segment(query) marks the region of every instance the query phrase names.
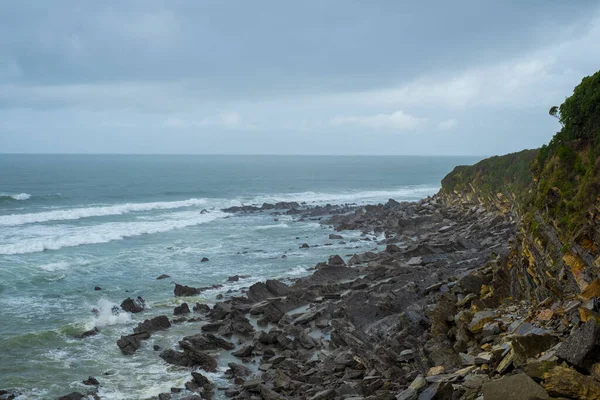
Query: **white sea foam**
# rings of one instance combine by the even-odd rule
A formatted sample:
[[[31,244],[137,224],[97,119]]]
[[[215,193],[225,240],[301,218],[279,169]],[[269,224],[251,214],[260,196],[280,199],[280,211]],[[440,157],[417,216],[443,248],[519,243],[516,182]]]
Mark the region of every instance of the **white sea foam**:
[[[11,226],[53,221],[75,220],[84,218],[108,216],[125,214],[133,212],[140,212],[156,210],[164,210],[203,205],[207,200],[193,198],[183,201],[140,203],[126,203],[109,206],[77,208],[61,210],[56,210],[36,213],[18,214],[0,216],[0,226]]]
[[[17,200],[22,201],[27,200],[32,197],[31,196],[31,195],[27,193],[11,194],[0,193],[0,198],[4,197],[8,198],[12,198],[13,200]]]
[[[100,299],[98,305],[91,307],[94,315],[90,320],[86,322],[85,327],[86,330],[127,323],[131,321],[131,314],[120,309],[119,305],[106,299]]]
[[[289,225],[285,223],[278,223],[280,224],[266,225],[260,225],[255,227],[254,230],[265,230],[277,228],[289,228]]]
[[[163,221],[125,222],[114,222],[88,226],[77,227],[66,225],[59,225],[43,227],[34,226],[29,230],[20,233],[36,233],[24,238],[22,236],[12,242],[0,245],[0,255],[8,255],[34,253],[49,250],[56,250],[67,247],[73,247],[91,244],[106,243],[140,235],[162,233],[177,229],[203,224],[225,216],[223,212],[216,211],[202,214],[196,212],[183,212],[168,214]]]
[[[389,190],[359,191],[348,191],[336,193],[329,193],[309,191],[303,192],[258,196],[252,199],[236,200],[231,200],[230,205],[250,204],[261,205],[262,203],[289,202],[293,201],[300,202],[305,202],[309,204],[322,204],[329,203],[333,204],[352,203],[366,204],[375,201],[386,201],[390,198],[401,201],[404,200],[417,200],[434,194],[439,190],[439,186],[421,185],[415,185]]]

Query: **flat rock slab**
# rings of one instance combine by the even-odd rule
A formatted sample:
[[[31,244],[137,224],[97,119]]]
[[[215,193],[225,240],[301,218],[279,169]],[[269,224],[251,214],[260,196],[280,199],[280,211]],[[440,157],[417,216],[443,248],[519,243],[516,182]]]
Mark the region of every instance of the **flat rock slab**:
[[[483,386],[483,394],[485,400],[525,400],[538,399],[540,400],[549,399],[549,396],[545,389],[543,388],[525,374],[521,373],[516,375],[506,376],[500,379],[484,383]]]
[[[561,345],[556,352],[555,355],[559,358],[578,368],[589,371],[591,367],[600,357],[600,326],[592,319],[580,327],[565,341]]]

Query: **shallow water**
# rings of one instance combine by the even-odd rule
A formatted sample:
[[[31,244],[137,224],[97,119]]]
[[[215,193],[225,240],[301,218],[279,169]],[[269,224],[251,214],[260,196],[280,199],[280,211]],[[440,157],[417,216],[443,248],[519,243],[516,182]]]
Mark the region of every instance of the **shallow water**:
[[[122,355],[114,342],[122,334],[128,334],[139,321],[155,315],[172,314],[172,308],[184,300],[213,303],[216,295],[228,290],[237,290],[270,277],[293,278],[308,274],[306,269],[334,254],[346,255],[373,248],[374,242],[340,243],[327,237],[332,231],[315,221],[298,222],[296,217],[266,213],[231,215],[219,210],[234,205],[281,201],[304,201],[310,204],[384,202],[390,197],[400,200],[417,200],[438,191],[440,179],[456,165],[476,162],[475,158],[447,157],[335,157],[219,156],[48,156],[0,155],[0,387],[21,390],[24,398],[49,398],[84,388],[80,382],[92,374],[102,382],[101,395],[107,399],[144,399],[189,381],[189,371],[163,364],[151,346],[173,347],[182,336],[199,332],[199,324],[177,325],[153,336],[133,358]],[[173,298],[173,282],[200,287],[224,282],[224,287],[190,299]],[[112,308],[127,297],[143,296],[149,309],[140,314],[113,314]],[[82,340],[74,336],[96,326],[100,331],[99,335]],[[225,284],[228,275],[251,275],[248,279]],[[222,371],[208,376],[223,386]],[[360,232],[342,232],[347,242]],[[322,246],[298,249],[303,242]],[[160,274],[170,274],[170,279],[156,280]],[[90,310],[99,309],[98,318]],[[201,264],[202,257],[211,259]]]

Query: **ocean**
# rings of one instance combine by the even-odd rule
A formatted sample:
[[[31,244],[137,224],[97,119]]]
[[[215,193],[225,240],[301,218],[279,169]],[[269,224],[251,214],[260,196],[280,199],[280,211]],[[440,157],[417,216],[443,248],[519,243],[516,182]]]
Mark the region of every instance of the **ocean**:
[[[115,342],[144,319],[161,314],[172,315],[172,308],[185,300],[173,297],[173,282],[199,287],[221,283],[225,287],[203,293],[192,300],[212,304],[219,293],[235,290],[269,278],[291,279],[310,274],[306,269],[334,254],[346,255],[373,249],[376,243],[363,241],[343,244],[327,239],[332,230],[313,220],[299,221],[295,216],[274,216],[267,212],[231,215],[220,210],[227,207],[281,201],[305,202],[309,205],[351,203],[361,204],[420,199],[439,191],[440,180],[458,164],[473,164],[477,157],[265,156],[140,155],[0,155],[0,388],[22,392],[21,399],[53,398],[76,390],[86,391],[81,381],[93,375],[102,383],[100,394],[103,399],[146,399],[182,386],[190,379],[189,371],[164,364],[152,346],[173,347],[183,336],[200,332],[196,324],[180,324],[152,336],[134,356],[122,355]],[[139,314],[115,313],[111,309],[128,297],[143,296],[149,309]],[[220,386],[228,384],[222,377],[228,359],[221,359],[219,372],[206,375]],[[80,340],[76,336],[95,327],[101,331],[95,336]],[[236,274],[250,276],[235,283],[226,283],[227,277]],[[361,232],[342,232],[345,239],[359,238]],[[320,247],[298,249],[303,242]],[[161,273],[170,275],[170,279],[156,280]]]

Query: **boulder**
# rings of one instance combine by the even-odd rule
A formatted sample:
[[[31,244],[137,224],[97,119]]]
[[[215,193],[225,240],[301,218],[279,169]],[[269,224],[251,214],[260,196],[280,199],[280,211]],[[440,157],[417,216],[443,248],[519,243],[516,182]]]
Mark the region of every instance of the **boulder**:
[[[170,321],[166,315],[161,315],[150,319],[144,320],[144,322],[138,324],[138,326],[134,329],[134,333],[141,333],[143,332],[150,333],[161,330],[168,329],[171,325]]]
[[[145,306],[145,302],[142,297],[138,296],[135,300],[129,297],[122,302],[120,306],[125,311],[132,313],[138,313],[144,310]]]
[[[194,296],[200,293],[201,293],[201,289],[188,286],[182,285],[176,283],[175,286],[174,291],[174,295],[178,297],[190,296]]]
[[[338,234],[330,234],[329,237],[330,240],[342,240],[344,239],[343,236],[342,236]]]
[[[560,345],[555,354],[557,357],[582,370],[589,371],[593,364],[600,359],[600,326],[593,318],[580,327]]]
[[[162,280],[170,277],[170,276],[166,274],[162,274],[160,275],[155,279],[159,280]]]
[[[193,348],[200,351],[207,350],[215,350],[217,349],[232,350],[236,347],[234,344],[216,336],[210,333],[204,333],[191,336],[186,336],[179,342],[180,346],[185,347],[181,342],[185,341],[189,347]]]
[[[540,400],[549,399],[549,396],[545,389],[539,385],[524,373],[514,375],[506,376],[500,379],[491,381],[484,383],[482,388],[483,394],[485,400],[529,400],[533,399]]]
[[[131,355],[135,353],[139,349],[141,345],[141,341],[150,338],[150,333],[146,332],[139,333],[130,335],[122,336],[117,341],[117,345],[123,353],[127,355]]]
[[[330,256],[328,261],[328,265],[333,266],[345,266],[346,264],[344,260],[338,255],[332,255],[334,256]]]
[[[99,386],[100,384],[100,382],[95,378],[91,376],[89,376],[88,379],[87,379],[82,382],[84,385],[93,386]]]
[[[201,260],[201,262],[207,262],[210,260],[206,257],[203,257]]]
[[[590,376],[583,375],[573,369],[560,366],[557,366],[549,372],[544,375],[544,387],[550,395],[556,397],[583,400],[600,399],[600,383]]]
[[[79,392],[73,392],[69,394],[64,396],[58,397],[57,400],[81,400],[86,398],[87,396]]]
[[[549,334],[540,335],[536,334],[528,334],[530,335],[516,336],[514,337],[511,342],[514,353],[513,360],[513,364],[515,367],[519,367],[527,363],[527,360],[536,356],[554,346],[559,341],[556,337]]]
[[[189,314],[190,312],[190,310],[188,304],[184,302],[180,305],[174,308],[174,315],[180,315]]]

